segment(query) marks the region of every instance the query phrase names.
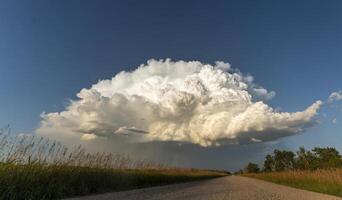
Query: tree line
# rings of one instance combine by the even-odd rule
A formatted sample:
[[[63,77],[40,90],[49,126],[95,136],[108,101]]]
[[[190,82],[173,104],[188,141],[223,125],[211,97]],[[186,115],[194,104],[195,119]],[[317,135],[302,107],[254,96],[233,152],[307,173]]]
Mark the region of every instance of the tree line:
[[[300,147],[298,151],[294,152],[285,150],[274,150],[273,154],[266,155],[261,169],[258,164],[250,162],[245,166],[244,170],[241,170],[237,173],[248,173],[271,172],[277,171],[298,170],[312,170],[321,169],[338,168],[342,167],[342,157],[338,151],[334,148],[330,147],[320,148],[321,147],[316,147],[311,150],[307,150],[303,147]]]

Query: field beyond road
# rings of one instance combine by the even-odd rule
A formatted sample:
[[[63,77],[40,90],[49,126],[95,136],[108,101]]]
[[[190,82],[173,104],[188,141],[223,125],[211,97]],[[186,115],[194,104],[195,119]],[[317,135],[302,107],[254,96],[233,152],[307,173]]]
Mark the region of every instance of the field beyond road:
[[[180,184],[157,187],[121,192],[117,192],[70,199],[68,200],[119,200],[123,199],[128,200],[208,200],[342,200],[342,198],[293,188],[268,182],[251,178],[236,176],[226,176],[226,177]]]
[[[65,166],[51,166],[29,165],[22,165],[0,164],[0,199],[56,199],[107,192],[118,191],[140,188],[200,180],[228,175],[226,173],[210,171],[185,169],[154,169],[108,169]]]
[[[243,174],[243,176],[251,177],[268,181],[289,186],[307,190],[334,195],[342,197],[342,169],[328,169],[324,170],[320,170],[308,171],[310,170],[304,171],[305,170],[274,172],[265,173],[247,174]]]

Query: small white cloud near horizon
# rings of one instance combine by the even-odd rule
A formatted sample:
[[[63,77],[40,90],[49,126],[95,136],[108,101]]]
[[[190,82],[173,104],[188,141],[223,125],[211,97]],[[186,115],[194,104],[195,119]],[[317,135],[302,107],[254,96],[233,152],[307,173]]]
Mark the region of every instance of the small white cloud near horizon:
[[[279,112],[268,105],[267,101],[275,96],[275,92],[268,90],[253,82],[253,76],[243,74],[236,69],[232,69],[229,63],[219,61],[213,65],[195,61],[186,61],[156,60],[152,59],[130,72],[122,71],[110,79],[102,80],[88,88],[82,89],[77,95],[78,99],[71,101],[63,112],[43,113],[40,127],[35,131],[39,134],[62,139],[67,136],[71,136],[85,140],[100,138],[106,138],[110,140],[118,140],[122,138],[132,138],[144,141],[165,141],[184,142],[196,144],[203,146],[218,146],[224,144],[232,144],[268,141],[273,141],[279,138],[302,132],[315,123],[314,119],[323,101],[317,101],[302,111],[294,112]],[[121,137],[116,135],[128,133],[130,137]],[[334,94],[331,98],[336,98]]]
[[[337,92],[332,92],[329,97],[328,100],[330,102],[342,100],[342,91],[335,91]]]
[[[338,122],[336,118],[335,117],[332,121],[333,124],[337,124]]]
[[[84,134],[81,136],[81,140],[88,141],[89,140],[93,140],[97,138],[98,137],[94,134]]]

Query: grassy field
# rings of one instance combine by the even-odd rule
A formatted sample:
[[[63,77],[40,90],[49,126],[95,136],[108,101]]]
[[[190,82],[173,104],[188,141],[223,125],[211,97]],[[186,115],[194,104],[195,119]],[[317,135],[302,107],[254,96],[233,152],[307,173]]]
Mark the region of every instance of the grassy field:
[[[273,172],[268,173],[248,174],[243,174],[243,176],[251,177],[268,181],[289,186],[293,187],[312,191],[317,192],[329,194],[342,197],[342,169],[333,169],[329,170],[325,170],[305,171],[295,171]]]
[[[225,172],[175,168],[144,160],[137,160],[131,159],[127,156],[108,153],[95,153],[88,152],[80,146],[70,149],[57,142],[51,141],[47,139],[28,136],[22,136],[12,137],[8,135],[0,135],[0,199],[9,199],[13,200],[20,199],[57,199],[68,197],[113,191],[117,191],[191,181],[217,177],[227,175]]]
[[[141,170],[137,169],[113,169],[95,168],[68,166],[55,166],[25,165],[0,164],[0,199],[59,199],[65,197],[78,196],[82,195],[112,191],[117,191],[138,188],[154,186],[191,181],[217,177],[225,175],[224,173],[209,171],[192,170],[170,169],[145,169]]]

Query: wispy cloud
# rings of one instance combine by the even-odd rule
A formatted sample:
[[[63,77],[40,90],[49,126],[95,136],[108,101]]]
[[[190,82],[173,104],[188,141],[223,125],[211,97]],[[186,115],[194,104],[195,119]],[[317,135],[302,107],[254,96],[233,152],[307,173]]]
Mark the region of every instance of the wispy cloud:
[[[328,101],[330,102],[342,100],[342,91],[335,91],[337,92],[332,92],[329,97]]]
[[[336,118],[335,117],[332,121],[333,124],[337,124],[337,122],[338,122]]]

